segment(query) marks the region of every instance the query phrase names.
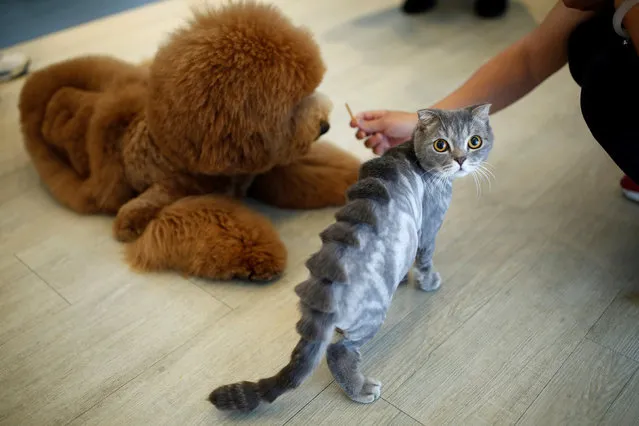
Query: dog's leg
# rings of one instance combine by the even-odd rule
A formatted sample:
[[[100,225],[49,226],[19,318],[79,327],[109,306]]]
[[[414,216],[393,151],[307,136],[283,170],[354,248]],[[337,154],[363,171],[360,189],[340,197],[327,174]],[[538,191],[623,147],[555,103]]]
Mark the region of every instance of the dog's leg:
[[[151,271],[173,269],[189,275],[222,280],[237,278],[259,281],[268,281],[280,276],[286,266],[287,254],[286,249],[273,226],[267,219],[249,209],[237,200],[221,196],[206,195],[184,198],[162,210],[157,217],[148,226],[140,238],[127,246],[127,256],[129,263],[136,269]]]
[[[150,221],[154,219],[163,208],[188,195],[172,186],[156,183],[140,195],[123,205],[119,210],[113,225],[113,232],[116,239],[123,242],[129,242],[135,240],[143,233]]]
[[[338,206],[345,204],[345,191],[357,180],[360,163],[357,159],[344,151],[330,144],[321,142],[314,145],[309,154],[297,161],[287,166],[279,166],[264,174],[257,176],[249,190],[249,196],[276,207],[294,209],[311,209]]]

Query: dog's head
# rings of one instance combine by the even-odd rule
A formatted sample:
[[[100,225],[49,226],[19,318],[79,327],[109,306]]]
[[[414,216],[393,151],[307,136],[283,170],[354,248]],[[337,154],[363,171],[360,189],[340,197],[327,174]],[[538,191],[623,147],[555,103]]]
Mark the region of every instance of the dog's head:
[[[256,173],[293,160],[305,154],[316,139],[328,129],[329,101],[315,93],[323,78],[325,69],[319,49],[312,36],[306,29],[295,26],[273,6],[248,2],[233,4],[196,13],[188,26],[173,33],[167,43],[160,48],[150,68],[149,97],[147,107],[148,126],[162,153],[175,163],[193,172],[207,174],[229,174]]]

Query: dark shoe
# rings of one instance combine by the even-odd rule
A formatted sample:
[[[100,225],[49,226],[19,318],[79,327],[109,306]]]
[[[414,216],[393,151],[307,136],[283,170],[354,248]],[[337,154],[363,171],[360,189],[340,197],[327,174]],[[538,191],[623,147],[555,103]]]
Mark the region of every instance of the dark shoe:
[[[402,7],[403,12],[407,14],[418,14],[423,13],[430,10],[436,6],[436,0],[405,0],[405,1]]]
[[[508,8],[509,4],[508,0],[475,0],[474,6],[475,14],[480,17],[485,18],[494,18],[502,16]]]

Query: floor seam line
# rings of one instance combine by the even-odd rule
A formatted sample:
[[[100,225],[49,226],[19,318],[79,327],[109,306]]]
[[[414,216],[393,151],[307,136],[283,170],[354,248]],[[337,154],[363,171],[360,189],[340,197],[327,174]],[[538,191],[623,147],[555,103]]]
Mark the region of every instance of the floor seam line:
[[[573,349],[563,361],[539,392],[536,396],[517,419],[514,424],[517,426],[525,415],[539,398],[548,386],[553,380],[561,370],[567,362],[576,351],[583,342],[585,340],[585,336],[579,340]]]
[[[151,369],[156,365],[167,358],[178,350],[192,341],[207,330],[209,329],[210,323],[205,326],[203,326],[201,330],[196,333],[191,337],[175,348],[167,353],[151,364],[136,375],[128,380],[85,410],[77,415],[65,424],[68,425],[90,411],[104,401],[119,391],[127,385],[138,378],[143,374]],[[229,314],[232,311],[228,311],[221,316],[215,321],[219,321]]]
[[[205,290],[196,283],[194,282],[189,278],[185,280],[187,281],[193,285],[203,292],[207,294],[207,295],[225,306],[231,310],[232,310],[236,309],[232,307],[222,300],[210,293]]]
[[[588,334],[589,334],[611,306],[622,292],[623,289],[619,289],[611,299],[611,300],[602,311],[602,312],[592,324],[585,333],[584,338],[587,338]]]
[[[399,412],[404,414],[416,422],[421,425],[425,425],[423,423],[416,419],[412,416],[394,404],[388,400],[384,397],[383,397],[379,399],[381,399],[390,405],[398,410]]]
[[[288,419],[281,425],[285,426],[291,421],[305,408],[309,405],[322,393],[332,384],[334,383],[334,380],[332,380],[322,389],[310,400],[305,404]]]
[[[617,349],[610,347],[607,345],[596,341],[586,336],[585,335],[584,339],[600,347],[608,350],[614,353],[615,354],[620,356],[639,365],[639,360],[637,360],[621,352]]]
[[[602,424],[603,420],[606,416],[614,404],[619,398],[623,393],[635,376],[639,374],[639,366],[636,366],[635,369],[628,379],[624,384],[617,395],[615,397],[610,403],[606,409],[601,416],[598,422],[599,425]]]
[[[65,297],[63,295],[38,273],[33,269],[26,263],[16,254],[14,252],[13,256],[32,273],[53,291],[61,298],[70,306],[73,304]]]

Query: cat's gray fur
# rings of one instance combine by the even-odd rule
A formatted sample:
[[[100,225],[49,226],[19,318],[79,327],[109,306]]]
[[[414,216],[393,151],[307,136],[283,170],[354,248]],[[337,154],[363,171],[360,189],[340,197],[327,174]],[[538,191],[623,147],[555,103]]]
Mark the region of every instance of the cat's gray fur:
[[[359,181],[348,190],[348,204],[336,214],[337,221],[321,233],[322,246],[306,263],[311,277],[294,288],[300,298],[301,318],[296,328],[301,337],[291,356],[290,362],[275,376],[254,382],[242,382],[220,387],[211,393],[210,400],[218,409],[250,411],[257,407],[261,400],[271,402],[286,391],[297,387],[314,370],[325,353],[329,368],[337,382],[349,397],[358,402],[369,403],[380,397],[381,383],[360,372],[360,347],[374,336],[384,321],[395,290],[407,277],[412,266],[417,286],[428,292],[440,287],[440,275],[434,270],[432,260],[436,237],[451,199],[453,178],[473,172],[486,159],[493,143],[493,136],[488,116],[490,105],[478,105],[458,110],[443,110],[425,109],[418,112],[419,119],[412,140],[390,150],[383,156],[364,163],[361,168]],[[451,148],[441,154],[432,145],[439,138],[446,140]],[[467,142],[474,135],[480,136],[484,143],[479,149],[471,150]],[[330,343],[336,328],[340,328],[345,336],[337,343]]]

